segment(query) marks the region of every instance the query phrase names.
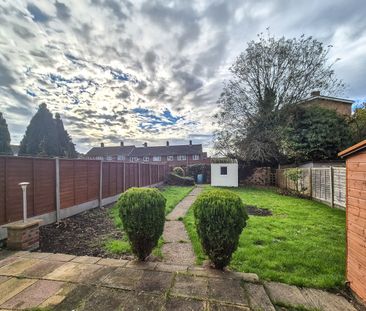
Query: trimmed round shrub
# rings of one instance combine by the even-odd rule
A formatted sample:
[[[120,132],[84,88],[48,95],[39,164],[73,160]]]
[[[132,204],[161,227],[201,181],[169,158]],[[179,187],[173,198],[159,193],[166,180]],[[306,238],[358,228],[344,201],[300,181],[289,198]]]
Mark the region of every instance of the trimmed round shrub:
[[[181,167],[174,167],[173,169],[173,173],[179,176],[184,177],[185,173],[183,168]]]
[[[193,205],[196,226],[198,235],[205,253],[217,269],[222,269],[229,264],[232,254],[237,248],[241,232],[246,225],[248,217],[245,207],[239,196],[232,192],[227,190],[213,190],[201,193]]]
[[[128,237],[133,253],[137,256],[139,260],[145,260],[151,253],[154,247],[156,247],[163,232],[165,219],[165,208],[166,200],[158,189],[148,188],[131,188],[121,195],[117,203],[118,204],[119,214],[125,231]]]

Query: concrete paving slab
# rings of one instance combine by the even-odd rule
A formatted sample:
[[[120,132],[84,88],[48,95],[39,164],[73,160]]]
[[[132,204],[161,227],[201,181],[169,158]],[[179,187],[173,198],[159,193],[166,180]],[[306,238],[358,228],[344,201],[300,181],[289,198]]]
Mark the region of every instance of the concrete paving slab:
[[[211,302],[209,304],[208,310],[211,311],[251,311],[250,308],[244,306],[240,306],[225,304],[223,304]]]
[[[106,286],[114,288],[118,288],[122,289],[131,290],[135,289],[144,272],[143,270],[137,270],[122,268],[116,268],[113,272],[108,275],[101,283],[103,286]]]
[[[23,309],[34,308],[50,297],[58,291],[62,287],[63,283],[56,281],[39,280],[25,289],[21,292],[5,302],[2,306],[3,307],[11,309]]]
[[[122,291],[108,288],[98,288],[85,300],[80,308],[78,308],[78,311],[91,311],[89,310],[97,311],[116,310],[120,310],[121,305],[125,304],[125,302],[128,296],[127,293]]]
[[[13,297],[22,291],[36,282],[36,280],[27,279],[23,279],[11,278],[10,279],[0,284],[0,294],[1,292],[0,301],[0,306],[5,302]]]
[[[155,311],[161,311],[165,303],[165,299],[164,296],[146,294],[146,293],[137,292],[129,291],[131,292],[127,292],[127,297],[121,309],[119,310],[130,311],[140,311],[144,310]]]
[[[172,296],[179,296],[196,298],[203,299],[207,299],[208,295],[208,279],[204,277],[200,277],[187,274],[182,274],[178,273],[175,277],[174,284],[170,292]]]
[[[325,291],[314,289],[305,288],[300,290],[305,298],[308,304],[304,306],[311,308],[316,308],[325,311],[357,311],[345,298]]]
[[[165,264],[167,263],[158,263],[157,267],[154,269],[158,271],[169,272],[187,272],[188,270],[188,266],[186,265],[167,264]]]
[[[162,294],[168,291],[168,290],[172,284],[173,276],[173,274],[168,272],[163,272],[151,271],[145,270],[136,285],[136,290],[150,293],[155,294]]]
[[[269,298],[262,284],[245,283],[243,286],[249,298],[249,304],[252,309],[258,311],[276,311],[275,308]]]
[[[64,264],[64,262],[52,261],[41,260],[41,261],[23,271],[20,275],[25,277],[36,278],[41,278],[50,273],[56,269]]]
[[[38,307],[41,308],[49,309],[54,307],[62,302],[67,296],[70,292],[74,290],[77,286],[76,284],[68,283],[64,283],[62,287],[53,295],[41,303]]]
[[[0,276],[0,284],[10,279],[10,277],[8,276]]]
[[[156,262],[152,262],[144,261],[132,260],[134,261],[129,261],[126,266],[126,268],[128,268],[140,270],[154,270],[156,267],[158,263]]]
[[[294,306],[304,306],[309,305],[298,287],[285,284],[281,283],[271,282],[266,282],[265,287],[268,293],[271,300],[274,304],[282,304]]]
[[[19,259],[11,263],[0,268],[0,275],[15,276],[21,275],[22,272],[31,267],[39,263],[41,261],[37,259],[25,258],[17,258]]]
[[[66,298],[62,300],[62,302],[53,307],[52,311],[65,311],[76,310],[80,307],[81,307],[84,301],[96,290],[96,286],[83,285],[79,285],[74,288],[67,296]]]
[[[167,301],[166,300],[165,309],[167,311],[203,311],[207,309],[206,307],[207,303],[208,302],[198,300],[188,299],[190,298],[178,297],[169,297]]]
[[[78,256],[71,260],[71,262],[83,263],[92,264],[97,263],[100,259],[99,257],[85,256]]]
[[[20,260],[21,259],[17,256],[7,256],[9,257],[5,257],[1,260],[0,261],[0,268],[4,266]]]
[[[51,255],[47,257],[48,260],[53,261],[58,261],[67,262],[72,260],[77,257],[76,256],[67,254],[53,253],[55,254],[49,254]]]
[[[241,281],[238,279],[232,279],[212,278],[208,278],[208,295],[210,300],[214,300],[226,303],[235,304],[245,306],[249,306],[249,302],[245,294],[245,292],[241,285]]]
[[[29,258],[42,259],[43,259],[50,256],[50,253],[38,252],[27,252],[23,254],[21,254],[23,255],[19,257]]]
[[[102,258],[96,263],[99,265],[115,267],[122,267],[126,265],[129,261],[127,260],[120,259]]]
[[[77,282],[81,283],[85,281],[91,283],[98,281],[99,276],[97,273],[103,269],[110,268],[108,267],[104,267],[99,265],[91,264],[80,264],[71,262],[67,262],[50,273],[44,276],[45,279],[54,280],[73,282]],[[106,271],[107,274],[110,271]]]

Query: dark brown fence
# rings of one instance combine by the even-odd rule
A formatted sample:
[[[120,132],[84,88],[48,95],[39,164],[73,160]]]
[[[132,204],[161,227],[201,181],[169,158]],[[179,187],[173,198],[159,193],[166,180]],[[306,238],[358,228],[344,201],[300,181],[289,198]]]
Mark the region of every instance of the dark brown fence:
[[[122,192],[131,187],[143,187],[163,182],[168,171],[166,164],[131,163],[94,160],[78,160],[58,159],[14,157],[0,156],[0,226],[15,221],[21,220],[23,216],[22,203],[22,194],[19,182],[29,182],[27,189],[27,211],[28,217],[40,216],[48,213],[57,212],[57,205],[63,210],[90,202],[96,202],[100,205],[104,199],[112,200]]]

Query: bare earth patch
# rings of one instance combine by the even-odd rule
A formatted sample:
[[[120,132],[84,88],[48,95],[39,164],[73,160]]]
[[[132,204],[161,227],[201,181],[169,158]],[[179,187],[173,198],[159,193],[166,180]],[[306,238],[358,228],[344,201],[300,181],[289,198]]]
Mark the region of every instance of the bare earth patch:
[[[45,252],[63,253],[81,256],[95,256],[107,258],[126,259],[130,259],[134,257],[129,254],[114,254],[106,250],[103,246],[107,239],[122,239],[124,234],[122,231],[117,228],[108,213],[111,206],[108,206],[102,209],[96,208],[68,218],[63,220],[58,224],[56,223],[40,227],[40,251]]]

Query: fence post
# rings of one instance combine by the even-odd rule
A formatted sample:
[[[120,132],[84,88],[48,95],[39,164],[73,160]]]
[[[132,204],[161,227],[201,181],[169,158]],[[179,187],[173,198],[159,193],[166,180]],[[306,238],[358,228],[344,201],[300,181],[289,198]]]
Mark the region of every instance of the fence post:
[[[103,173],[103,160],[100,160],[100,175],[99,192],[99,208],[102,208],[102,195],[103,179],[102,177]]]
[[[331,207],[334,207],[334,171],[332,165],[330,168],[330,184],[331,200]]]
[[[309,187],[310,197],[313,198],[313,194],[312,179],[312,168],[309,168]]]
[[[56,172],[55,170],[56,176],[55,174],[56,180],[56,220],[58,224],[61,219],[60,210],[60,174],[59,163],[59,159],[57,156],[55,159],[55,166]]]

